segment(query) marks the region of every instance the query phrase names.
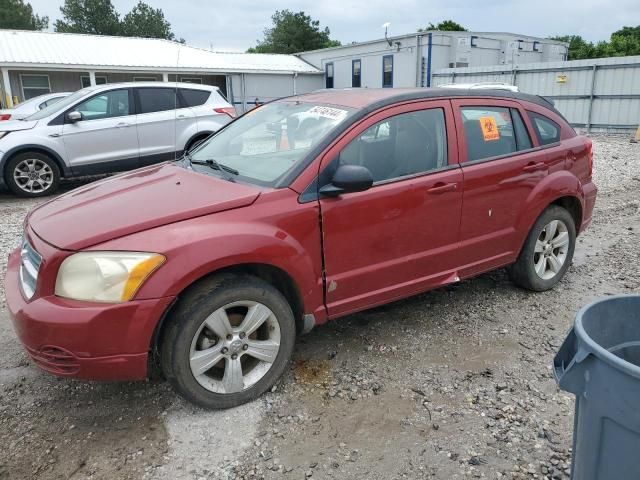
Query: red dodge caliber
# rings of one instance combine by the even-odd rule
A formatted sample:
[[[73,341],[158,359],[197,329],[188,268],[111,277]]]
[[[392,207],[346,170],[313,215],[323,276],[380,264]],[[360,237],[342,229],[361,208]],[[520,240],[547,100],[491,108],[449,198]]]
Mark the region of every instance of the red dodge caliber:
[[[272,386],[283,373],[292,354],[296,335],[329,320],[507,266],[514,283],[537,292],[550,289],[560,281],[572,261],[577,235],[590,223],[597,190],[592,181],[592,146],[590,140],[577,134],[551,104],[542,98],[505,91],[365,89],[345,91],[325,91],[283,99],[255,109],[230,124],[176,162],[156,165],[100,181],[57,197],[33,210],[25,220],[23,245],[11,254],[5,282],[7,302],[18,336],[36,365],[56,375],[99,380],[141,380],[157,369],[189,400],[207,408],[228,408],[253,399]]]

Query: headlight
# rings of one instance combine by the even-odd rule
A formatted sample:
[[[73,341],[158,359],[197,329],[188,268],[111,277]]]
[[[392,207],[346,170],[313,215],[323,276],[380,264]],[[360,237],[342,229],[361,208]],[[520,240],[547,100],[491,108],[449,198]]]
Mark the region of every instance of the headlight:
[[[102,302],[125,302],[132,299],[135,294],[150,275],[165,262],[166,258],[160,254],[137,252],[80,252],[72,255],[64,260],[58,271],[55,289],[55,294],[59,296],[72,299]]]
[[[0,132],[0,139],[7,135],[8,135],[9,132]]]

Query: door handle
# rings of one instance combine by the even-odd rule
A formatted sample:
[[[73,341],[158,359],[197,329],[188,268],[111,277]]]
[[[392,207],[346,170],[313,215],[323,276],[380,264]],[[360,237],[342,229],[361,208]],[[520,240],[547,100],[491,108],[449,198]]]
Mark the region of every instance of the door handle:
[[[116,127],[121,128],[128,127],[131,125],[128,123],[124,122],[120,122],[116,124]]]
[[[523,166],[523,171],[528,172],[533,172],[545,169],[547,168],[547,165],[543,162],[539,162],[537,163],[533,163],[527,164],[524,168]]]
[[[457,189],[457,183],[450,183],[438,182],[430,188],[427,189],[427,193],[432,194],[441,194],[446,192],[453,191]]]
[[[177,119],[184,119],[187,117],[184,115],[179,115],[178,114]]]

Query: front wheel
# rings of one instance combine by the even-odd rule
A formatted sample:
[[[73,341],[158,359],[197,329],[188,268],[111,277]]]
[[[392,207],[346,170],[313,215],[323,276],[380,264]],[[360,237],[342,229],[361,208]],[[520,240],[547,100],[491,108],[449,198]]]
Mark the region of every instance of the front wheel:
[[[276,288],[260,279],[252,276],[229,276],[225,275],[205,281],[183,297],[172,314],[161,345],[161,361],[163,372],[176,390],[188,400],[204,408],[229,408],[251,401],[273,386],[285,371],[293,352],[296,331],[293,313],[285,298]]]
[[[568,211],[561,207],[553,205],[545,210],[533,226],[517,261],[510,269],[511,279],[518,285],[524,288],[536,291],[545,291],[551,289],[561,280],[572,261],[575,247],[576,231],[574,219]]]
[[[39,152],[24,152],[16,155],[10,159],[7,163],[5,171],[5,180],[8,186],[14,194],[24,197],[39,197],[49,195],[55,193],[58,189],[60,178],[60,170],[57,164],[48,156]]]

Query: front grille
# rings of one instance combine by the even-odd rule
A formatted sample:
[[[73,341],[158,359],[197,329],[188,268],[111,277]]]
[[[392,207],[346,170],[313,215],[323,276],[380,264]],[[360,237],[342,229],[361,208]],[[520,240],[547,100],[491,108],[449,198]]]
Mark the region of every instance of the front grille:
[[[31,299],[35,293],[38,275],[42,261],[42,257],[38,254],[25,237],[22,244],[20,270],[19,269],[21,289],[24,295],[27,299]]]

